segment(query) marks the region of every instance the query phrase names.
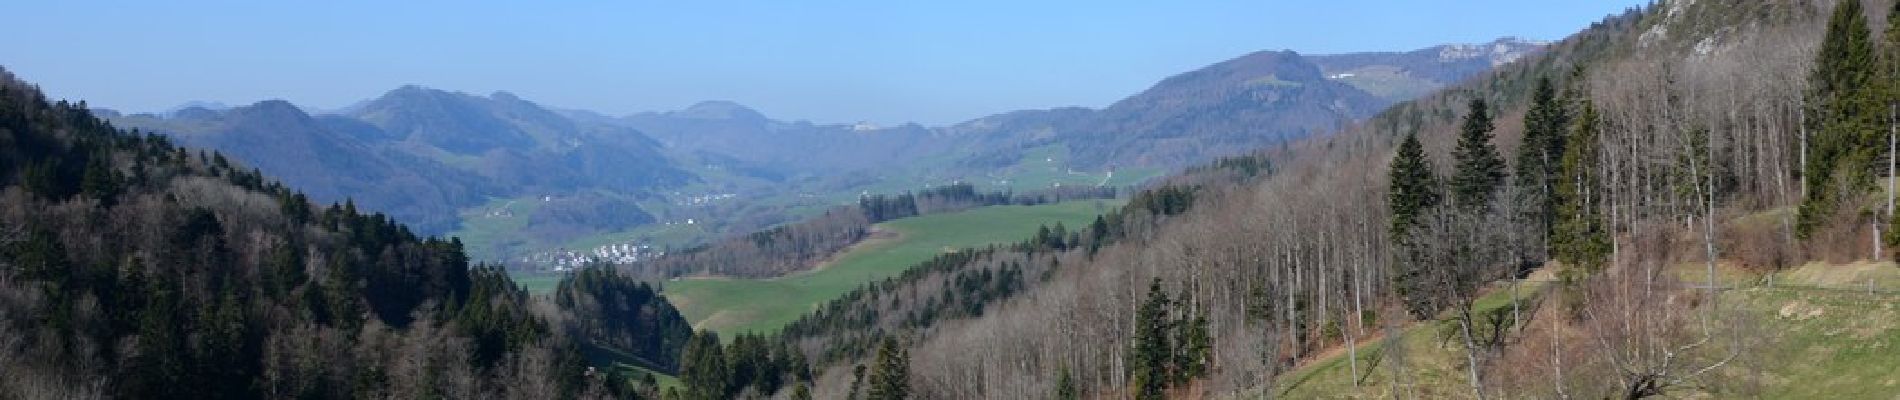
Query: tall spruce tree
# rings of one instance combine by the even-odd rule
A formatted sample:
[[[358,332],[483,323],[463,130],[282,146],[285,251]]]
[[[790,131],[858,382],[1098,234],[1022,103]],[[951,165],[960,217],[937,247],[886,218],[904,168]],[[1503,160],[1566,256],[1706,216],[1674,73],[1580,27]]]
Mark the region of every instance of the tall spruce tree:
[[[1811,147],[1809,163],[1803,167],[1806,195],[1797,212],[1797,234],[1808,237],[1822,222],[1836,214],[1840,201],[1869,186],[1873,177],[1872,166],[1884,145],[1879,122],[1885,111],[1875,84],[1878,77],[1874,45],[1860,0],[1846,0],[1836,6],[1817,56],[1815,69],[1810,77],[1810,122],[1818,128]]]
[[[680,363],[680,381],[685,387],[684,398],[691,400],[702,400],[723,399],[729,395],[731,371],[723,352],[717,335],[709,331],[702,331],[689,340],[682,353],[682,359]]]
[[[1412,240],[1412,231],[1420,222],[1420,217],[1441,204],[1442,199],[1434,166],[1424,152],[1415,132],[1407,135],[1400,144],[1389,171],[1390,180],[1388,193],[1391,216],[1389,232],[1397,256],[1393,258],[1391,278],[1395,289],[1402,298],[1412,298],[1423,291],[1425,264],[1413,261],[1412,255],[1418,250]],[[1415,304],[1408,304],[1408,309],[1417,312],[1423,309]]]
[[[1163,399],[1172,374],[1169,369],[1173,361],[1174,350],[1170,336],[1172,320],[1168,315],[1171,302],[1161,288],[1160,279],[1156,277],[1151,283],[1146,299],[1137,311],[1134,344],[1131,363],[1131,381],[1136,391],[1136,398],[1142,400]]]
[[[1600,117],[1592,102],[1582,98],[1579,113],[1569,133],[1568,144],[1562,157],[1558,182],[1554,189],[1556,220],[1551,245],[1552,256],[1567,265],[1593,269],[1603,265],[1609,251],[1607,226],[1600,205],[1601,192],[1595,168],[1598,163],[1598,132]]]
[[[1428,209],[1437,206],[1440,200],[1437,185],[1437,178],[1430,160],[1425,155],[1415,132],[1407,135],[1399,146],[1389,172],[1389,185],[1388,202],[1391,212],[1390,234],[1395,242],[1401,242],[1409,233],[1410,228],[1417,224],[1419,216]]]
[[[1469,212],[1481,212],[1486,210],[1506,176],[1505,164],[1491,142],[1494,125],[1485,101],[1481,98],[1470,101],[1470,110],[1463,122],[1455,151],[1456,169],[1452,181],[1454,203],[1460,208]]]
[[[869,379],[868,400],[899,400],[909,398],[909,362],[906,350],[901,347],[894,338],[886,338],[881,343],[876,357],[875,368]]]
[[[1212,340],[1204,310],[1194,307],[1188,293],[1184,291],[1177,302],[1179,319],[1174,322],[1176,331],[1175,338],[1177,342],[1173,367],[1175,384],[1183,384],[1190,380],[1204,376],[1207,371],[1206,362],[1211,354]]]
[[[1516,155],[1515,182],[1521,190],[1519,199],[1524,205],[1524,218],[1535,231],[1536,236],[1547,246],[1553,232],[1554,224],[1553,218],[1555,205],[1553,193],[1560,170],[1560,159],[1564,154],[1570,117],[1564,99],[1559,96],[1551,80],[1547,77],[1542,77],[1537,82],[1533,91],[1531,106],[1525,117],[1525,129],[1522,142]]]
[[[1900,150],[1895,148],[1900,146],[1900,2],[1895,2],[1892,9],[1888,11],[1887,17],[1888,25],[1885,31],[1882,49],[1882,72],[1884,77],[1878,81],[1883,83],[1887,114],[1889,173],[1900,175],[1900,171],[1895,171],[1895,158],[1900,158]],[[1900,228],[1900,213],[1893,210],[1893,201],[1894,189],[1889,189],[1889,219],[1886,241],[1891,246],[1900,245]],[[1900,252],[1890,252],[1896,259],[1900,259]],[[1900,184],[1893,182],[1894,177],[1890,177],[1890,184]]]

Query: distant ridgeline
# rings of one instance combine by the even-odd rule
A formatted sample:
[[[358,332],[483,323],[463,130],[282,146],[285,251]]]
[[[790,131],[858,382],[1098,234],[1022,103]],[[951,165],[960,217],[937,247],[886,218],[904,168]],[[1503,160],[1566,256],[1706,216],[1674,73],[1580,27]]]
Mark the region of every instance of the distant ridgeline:
[[[48,102],[40,91],[0,69],[0,367],[0,398],[546,398],[654,396],[655,387],[641,387],[617,372],[589,373],[582,347],[613,347],[652,362],[649,367],[669,371],[690,332],[676,311],[644,285],[583,274],[577,282],[564,283],[554,307],[540,306],[496,267],[470,266],[460,241],[421,237],[384,214],[361,214],[351,202],[319,207],[303,194],[215,153],[189,152],[160,136],[121,131],[93,116],[82,103]]]
[[[1059,187],[1025,193],[997,192],[980,193],[970,184],[960,183],[901,195],[872,195],[861,197],[857,205],[837,207],[811,219],[727,239],[712,244],[670,254],[650,261],[636,263],[623,267],[630,275],[653,278],[665,278],[697,274],[742,277],[772,277],[807,269],[870,235],[873,223],[921,215],[951,212],[992,205],[1038,205],[1071,200],[1115,198],[1117,190],[1112,187]]]

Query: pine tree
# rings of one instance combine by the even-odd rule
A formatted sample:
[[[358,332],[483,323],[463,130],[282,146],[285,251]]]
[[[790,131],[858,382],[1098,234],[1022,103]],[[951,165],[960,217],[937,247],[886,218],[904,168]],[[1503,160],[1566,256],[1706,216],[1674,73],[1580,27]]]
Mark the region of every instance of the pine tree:
[[[1848,0],[1840,3],[1830,19],[1810,81],[1809,105],[1813,116],[1810,120],[1818,129],[1813,141],[1809,163],[1803,167],[1806,195],[1797,213],[1797,233],[1806,238],[1826,219],[1834,215],[1840,201],[1868,186],[1872,179],[1871,167],[1884,145],[1878,122],[1885,111],[1874,84],[1878,78],[1874,46],[1860,0]]]
[[[1417,225],[1422,215],[1441,204],[1442,198],[1438,191],[1439,184],[1434,167],[1424,153],[1421,145],[1415,133],[1407,135],[1400,145],[1390,170],[1389,206],[1392,214],[1389,232],[1396,252],[1407,255],[1416,250],[1412,245],[1411,232]],[[1411,257],[1401,256],[1393,258],[1392,275],[1393,285],[1402,298],[1412,298],[1412,294],[1421,293],[1423,266],[1413,262],[1407,262]],[[1408,309],[1423,310],[1415,304]]]
[[[860,395],[863,391],[862,388],[865,380],[866,368],[863,364],[853,365],[852,376],[853,378],[851,382],[849,392],[846,397],[847,400],[857,400],[861,398]]]
[[[1162,399],[1172,374],[1169,369],[1173,361],[1174,350],[1170,339],[1172,319],[1168,315],[1171,302],[1161,288],[1160,279],[1156,277],[1151,283],[1146,300],[1137,311],[1134,344],[1131,363],[1131,382],[1135,387],[1137,399]]]
[[[1599,203],[1601,197],[1599,182],[1594,169],[1598,162],[1597,136],[1600,118],[1593,104],[1587,98],[1581,101],[1581,111],[1569,134],[1569,145],[1563,154],[1558,182],[1554,189],[1556,224],[1551,244],[1553,257],[1566,264],[1592,269],[1602,265],[1609,251],[1607,227]]]
[[[1486,210],[1505,176],[1505,165],[1491,142],[1494,126],[1485,101],[1481,99],[1473,99],[1470,103],[1470,110],[1463,123],[1455,150],[1456,170],[1452,180],[1454,201],[1462,209],[1474,212]]]
[[[90,158],[82,175],[81,184],[81,191],[87,196],[98,200],[102,206],[109,206],[113,205],[120,190],[122,180],[117,172],[112,169],[108,160],[106,159],[109,155],[103,153]]]
[[[1071,372],[1067,366],[1063,366],[1060,370],[1056,384],[1055,400],[1076,400],[1080,397],[1079,392]]]
[[[906,350],[901,347],[894,338],[886,338],[880,345],[876,359],[876,368],[870,377],[870,386],[867,399],[872,400],[899,400],[909,398],[909,362]]]
[[[1900,111],[1900,2],[1895,2],[1892,9],[1888,11],[1887,17],[1888,25],[1884,33],[1883,64],[1882,72],[1885,76],[1878,81],[1883,83],[1887,110],[1887,124],[1889,139],[1889,158],[1900,157],[1900,154],[1894,154],[1894,142],[1900,138]],[[1886,241],[1891,246],[1900,245],[1900,228],[1900,212],[1890,211]],[[1893,252],[1895,258],[1900,260],[1900,252]],[[1890,168],[1894,165],[1890,158]]]
[[[1560,167],[1559,163],[1567,142],[1566,133],[1570,117],[1562,99],[1557,94],[1551,80],[1547,76],[1538,80],[1532,95],[1532,104],[1526,115],[1524,136],[1516,156],[1515,183],[1521,190],[1521,200],[1525,206],[1525,218],[1547,245],[1553,231],[1554,199],[1553,190]]]
[[[1415,133],[1406,136],[1397,149],[1397,153],[1390,167],[1389,202],[1391,213],[1390,233],[1395,242],[1402,242],[1409,231],[1418,221],[1419,216],[1428,209],[1437,206],[1440,200],[1437,190],[1437,178],[1430,160],[1426,157]]]
[[[716,334],[709,331],[702,331],[689,340],[682,354],[680,365],[680,379],[685,388],[684,398],[694,400],[724,399],[729,393],[731,372]]]
[[[1181,320],[1177,321],[1179,346],[1175,364],[1177,383],[1184,383],[1189,380],[1205,376],[1207,369],[1206,362],[1211,354],[1212,342],[1208,329],[1208,320],[1203,313],[1190,310],[1182,310]]]

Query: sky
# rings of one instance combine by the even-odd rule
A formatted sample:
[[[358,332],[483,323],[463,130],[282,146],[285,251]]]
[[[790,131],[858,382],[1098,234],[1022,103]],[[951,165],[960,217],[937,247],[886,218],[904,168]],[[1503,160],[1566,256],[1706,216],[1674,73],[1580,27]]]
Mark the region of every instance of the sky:
[[[680,109],[703,100],[735,100],[777,119],[837,123],[851,122],[949,124],[1005,111],[1070,106],[1103,107],[1172,75],[1256,51],[1288,49],[1308,54],[1409,50],[1447,43],[1483,43],[1505,35],[1553,41],[1646,0],[1568,0],[1086,1],[538,1],[14,1],[0,30],[0,65],[55,96],[128,112],[162,111],[192,100],[240,105],[280,98],[310,109],[337,109],[407,84],[480,94],[504,90],[547,106],[590,110],[612,115]]]

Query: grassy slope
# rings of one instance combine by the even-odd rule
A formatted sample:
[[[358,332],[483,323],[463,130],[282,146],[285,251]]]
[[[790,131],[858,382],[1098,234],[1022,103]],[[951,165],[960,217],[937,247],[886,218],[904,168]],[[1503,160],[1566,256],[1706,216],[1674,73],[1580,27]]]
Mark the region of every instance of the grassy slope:
[[[1738,308],[1749,320],[1762,321],[1769,346],[1749,351],[1763,353],[1762,359],[1787,361],[1763,363],[1761,375],[1733,379],[1760,379],[1763,398],[1814,399],[1887,399],[1900,392],[1900,268],[1889,262],[1874,263],[1864,262],[1844,265],[1813,263],[1772,275],[1775,287],[1762,285],[1770,278],[1730,268],[1718,270],[1719,279],[1742,288],[1724,295],[1724,305]],[[1400,342],[1407,350],[1407,366],[1414,375],[1406,385],[1423,398],[1469,397],[1463,373],[1463,355],[1456,343],[1439,341],[1429,324],[1411,327],[1402,333]],[[1347,398],[1354,394],[1344,351],[1334,356],[1310,362],[1277,383],[1276,390],[1286,398]],[[1390,375],[1381,363],[1382,342],[1363,343],[1358,350],[1363,379],[1359,394],[1371,398],[1389,398]],[[1480,308],[1508,306],[1508,292],[1495,292],[1480,302]],[[1700,264],[1683,266],[1678,272],[1686,278],[1702,278],[1706,272]],[[1870,279],[1878,291],[1869,294],[1865,288]],[[1723,393],[1703,394],[1707,396],[1726,397]]]
[[[881,223],[880,228],[898,234],[897,239],[877,241],[854,247],[822,269],[778,278],[761,280],[713,278],[687,279],[665,283],[664,291],[666,295],[696,327],[725,333],[773,331],[807,312],[817,305],[868,282],[896,275],[911,266],[948,250],[1021,240],[1033,234],[1038,226],[1060,222],[1072,227],[1082,226],[1115,204],[1107,201],[1078,201],[1052,205],[986,207],[962,212],[909,218]]]
[[[510,277],[515,281],[517,285],[525,289],[531,293],[543,294],[553,292],[560,280],[564,278],[566,274],[545,273],[547,274],[514,274]]]
[[[1449,319],[1415,325],[1403,330],[1396,342],[1405,350],[1406,364],[1411,382],[1400,382],[1410,387],[1412,395],[1422,398],[1451,398],[1468,397],[1469,390],[1465,385],[1463,350],[1458,342],[1441,340],[1440,333],[1454,325]],[[1317,398],[1352,397],[1351,367],[1345,351],[1337,351],[1335,355],[1312,361],[1280,380],[1276,386],[1277,395],[1287,398]],[[1383,364],[1385,344],[1381,337],[1361,339],[1357,352],[1361,374],[1366,375],[1361,382],[1362,394],[1369,398],[1390,398],[1390,369]],[[1508,307],[1514,297],[1507,286],[1497,285],[1486,295],[1474,302],[1474,310],[1482,312]],[[1542,284],[1532,279],[1518,289],[1519,296],[1527,296],[1538,291]],[[1530,299],[1519,297],[1528,304]],[[1366,332],[1374,336],[1378,332]]]

